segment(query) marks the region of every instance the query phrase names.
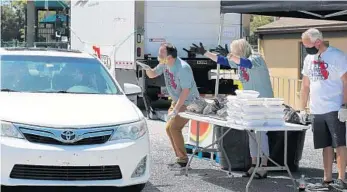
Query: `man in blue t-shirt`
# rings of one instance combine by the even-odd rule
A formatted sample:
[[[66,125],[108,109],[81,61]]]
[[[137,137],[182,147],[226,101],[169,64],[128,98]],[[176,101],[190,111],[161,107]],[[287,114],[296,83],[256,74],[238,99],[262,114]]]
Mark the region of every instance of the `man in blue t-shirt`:
[[[168,118],[166,127],[166,131],[172,144],[174,151],[176,155],[177,159],[176,163],[169,165],[172,167],[177,167],[179,168],[187,166],[188,159],[186,151],[184,144],[184,140],[183,136],[182,131],[185,125],[189,120],[176,115],[180,112],[184,112],[186,108],[195,98],[199,97],[199,93],[194,79],[192,70],[189,64],[184,61],[177,56],[177,50],[171,43],[165,43],[160,46],[159,51],[158,57],[159,63],[154,69],[146,69],[146,73],[149,78],[154,78],[158,76],[163,74],[165,79],[165,83],[169,94],[172,99],[172,103],[169,109],[168,114]]]

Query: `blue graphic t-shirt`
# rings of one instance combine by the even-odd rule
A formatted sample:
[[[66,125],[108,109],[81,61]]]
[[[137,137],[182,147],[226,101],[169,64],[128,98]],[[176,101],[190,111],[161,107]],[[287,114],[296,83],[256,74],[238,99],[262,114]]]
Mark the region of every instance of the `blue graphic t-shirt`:
[[[242,84],[244,90],[252,90],[256,91],[260,93],[259,97],[268,98],[274,98],[272,86],[268,69],[266,64],[264,60],[261,55],[257,54],[252,54],[249,58],[245,59],[246,58],[241,58],[240,64],[237,64],[232,61],[227,59],[227,57],[219,56],[218,57],[217,63],[224,66],[229,66],[230,68],[234,68],[238,69],[239,77]]]
[[[159,64],[155,69],[156,74],[159,75],[164,74],[165,83],[167,88],[167,90],[170,96],[174,102],[177,102],[181,93],[183,88],[184,89],[186,88],[190,89],[189,95],[184,104],[189,105],[195,98],[199,97],[199,93],[194,78],[192,70],[189,64],[177,57],[176,61],[172,67],[170,67],[164,64]]]

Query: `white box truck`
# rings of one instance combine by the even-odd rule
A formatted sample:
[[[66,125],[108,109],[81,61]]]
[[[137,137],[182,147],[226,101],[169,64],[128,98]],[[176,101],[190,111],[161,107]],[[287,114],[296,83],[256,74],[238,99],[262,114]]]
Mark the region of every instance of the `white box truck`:
[[[161,116],[161,119],[165,119],[165,115],[169,102],[163,106],[156,105],[156,101],[169,101],[165,93],[163,77],[148,79],[136,65],[137,59],[154,67],[159,63],[156,59],[159,47],[162,42],[171,42],[178,48],[178,56],[187,61],[192,67],[200,94],[214,94],[215,82],[210,76],[210,71],[216,69],[216,63],[206,58],[195,58],[187,55],[183,48],[189,49],[192,44],[202,42],[207,49],[214,48],[218,45],[218,39],[221,24],[220,15],[221,1],[105,1],[88,0],[80,1],[72,0],[71,5],[71,48],[85,51],[94,52],[93,46],[100,48],[101,58],[109,68],[114,76],[120,84],[127,83],[139,83],[144,92],[147,115],[151,118]],[[225,14],[221,39],[221,45],[228,44],[233,40],[249,35],[250,15],[230,14]],[[233,80],[221,80],[219,87],[219,93],[230,94],[235,90]],[[212,133],[209,133],[204,145],[211,144]],[[188,138],[188,144],[195,141]],[[138,98],[129,98],[136,102]],[[142,101],[141,97],[138,101]]]
[[[90,52],[94,52],[93,46],[100,49],[102,59],[106,62],[115,77],[121,84],[126,83],[136,83],[137,79],[135,73],[136,67],[135,60],[142,59],[148,54],[152,57],[156,57],[160,43],[165,41],[173,43],[177,47],[179,56],[185,58],[187,53],[182,48],[189,48],[192,43],[203,42],[207,48],[213,48],[217,46],[220,23],[220,1],[128,1],[71,0],[71,48]],[[228,43],[233,39],[239,38],[242,25],[247,26],[247,23],[243,22],[240,14],[226,14],[224,21],[224,27],[222,39],[222,44]]]

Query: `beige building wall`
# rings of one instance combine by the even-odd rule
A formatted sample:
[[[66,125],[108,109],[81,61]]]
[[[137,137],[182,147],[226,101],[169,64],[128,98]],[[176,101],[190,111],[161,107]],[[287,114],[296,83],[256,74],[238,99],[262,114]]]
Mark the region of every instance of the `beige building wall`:
[[[264,57],[269,69],[270,75],[272,79],[272,83],[275,97],[279,97],[284,98],[286,103],[294,107],[298,108],[300,104],[299,94],[301,86],[300,76],[301,40],[301,33],[295,33],[293,34],[279,34],[263,35],[258,42],[259,44],[259,50]],[[325,41],[329,41],[329,44],[346,52],[347,54],[347,32],[323,32],[324,37]]]

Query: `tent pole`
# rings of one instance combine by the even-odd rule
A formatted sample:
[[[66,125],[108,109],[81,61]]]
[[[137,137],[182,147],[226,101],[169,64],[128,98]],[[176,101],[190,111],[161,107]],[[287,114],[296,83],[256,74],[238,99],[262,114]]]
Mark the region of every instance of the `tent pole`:
[[[347,15],[347,10],[342,10],[344,11],[340,11],[335,13],[329,14],[324,16],[324,18],[327,18],[337,16]]]
[[[319,14],[314,13],[307,11],[299,11],[301,10],[297,11],[303,13],[310,15],[318,17],[322,19],[325,17]]]
[[[223,31],[224,25],[224,13],[221,13],[220,16],[220,25],[219,34],[218,41],[218,45],[221,45]],[[217,63],[217,73],[216,77],[215,92],[215,96],[217,96],[219,92],[219,85],[220,69],[220,64]]]
[[[243,38],[243,14],[240,14],[240,39]]]

